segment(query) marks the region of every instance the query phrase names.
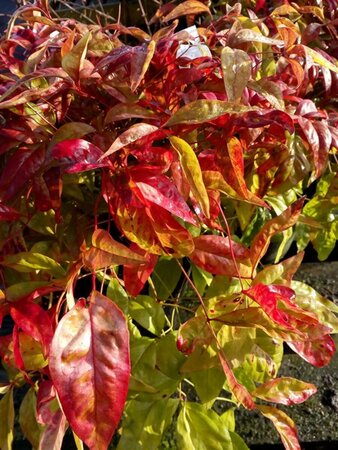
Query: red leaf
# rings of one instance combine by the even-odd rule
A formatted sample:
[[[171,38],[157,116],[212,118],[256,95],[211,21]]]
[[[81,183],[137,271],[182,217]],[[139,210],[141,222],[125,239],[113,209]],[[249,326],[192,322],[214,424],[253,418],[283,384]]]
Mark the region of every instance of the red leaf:
[[[71,173],[75,173],[107,166],[109,162],[104,163],[99,161],[103,154],[102,150],[93,144],[83,139],[67,139],[69,140],[62,141],[53,146],[50,152],[50,157],[61,161],[62,164],[66,166],[66,172]]]
[[[57,328],[52,342],[49,367],[53,383],[56,389],[64,412],[73,430],[86,445],[92,450],[106,450],[120,419],[126,399],[130,372],[129,339],[127,324],[125,318],[119,308],[110,300],[94,290],[89,299],[90,303],[88,309],[83,302],[78,302],[75,307],[62,318]]]
[[[251,247],[251,261],[254,270],[262,257],[263,257],[267,250],[271,239],[275,234],[283,231],[291,227],[297,222],[301,212],[304,201],[304,198],[301,198],[294,203],[289,207],[281,214],[265,223],[264,225],[254,238]]]
[[[131,265],[125,264],[123,267],[123,276],[126,290],[131,296],[136,296],[140,293],[148,279],[152,273],[156,264],[158,259],[157,255],[150,254],[136,245],[137,244],[132,243],[130,247],[132,251],[141,255],[145,257],[148,256],[148,261],[139,265]]]
[[[299,116],[298,118],[298,122],[310,146],[312,153],[313,161],[316,172],[316,176],[318,176],[321,169],[319,165],[319,139],[318,134],[311,121],[303,117]]]
[[[335,343],[329,334],[322,337],[323,338],[312,340],[310,336],[308,340],[300,342],[287,342],[290,348],[293,350],[306,361],[313,365],[317,367],[322,367],[328,364],[331,360],[335,352]]]
[[[301,450],[301,448],[298,439],[298,435],[296,427],[292,419],[283,412],[276,408],[271,406],[261,405],[257,405],[257,407],[263,415],[271,420],[280,435],[285,448],[285,450]]]
[[[20,328],[27,334],[37,341],[41,343],[44,352],[44,356],[48,356],[50,344],[53,336],[53,329],[50,317],[46,311],[40,306],[32,302],[23,301],[19,301],[10,304],[10,313],[16,325]]]
[[[21,214],[14,209],[4,204],[0,203],[0,221],[13,221],[18,220],[21,216]]]
[[[133,172],[132,177],[145,199],[158,205],[185,221],[194,225],[198,225],[189,207],[179,193],[176,187],[166,176],[162,175],[150,176],[140,170]]]
[[[229,365],[221,353],[218,354],[223,369],[226,376],[229,387],[237,399],[247,409],[252,410],[256,408],[255,404],[252,397],[248,391],[245,386],[241,385],[236,379]]]
[[[203,269],[214,274],[238,277],[236,265],[232,257],[229,239],[230,238],[213,235],[204,235],[194,238],[195,249],[189,256],[194,263]],[[232,241],[231,245],[240,275],[244,277],[250,276],[251,270],[249,259],[249,251],[242,245]]]
[[[35,174],[42,166],[44,159],[44,149],[42,145],[39,149],[32,151],[26,148],[21,148],[15,151],[15,152],[9,159],[6,165],[2,171],[2,175],[0,179],[0,199],[5,201],[15,196],[25,184],[31,180]]]
[[[60,450],[61,448],[64,435],[68,426],[67,423],[66,418],[59,406],[55,390],[51,381],[45,380],[40,383],[37,398],[37,420],[41,425],[45,425],[45,427],[40,438],[40,444],[39,448],[44,449]]]
[[[292,289],[284,286],[268,285],[264,285],[260,283],[247,290],[244,290],[243,293],[253,299],[255,302],[259,304],[264,311],[271,319],[277,323],[282,325],[286,328],[291,329],[292,327],[289,323],[289,318],[287,312],[283,311],[278,308],[278,303],[282,297],[289,299],[294,298],[295,294]]]

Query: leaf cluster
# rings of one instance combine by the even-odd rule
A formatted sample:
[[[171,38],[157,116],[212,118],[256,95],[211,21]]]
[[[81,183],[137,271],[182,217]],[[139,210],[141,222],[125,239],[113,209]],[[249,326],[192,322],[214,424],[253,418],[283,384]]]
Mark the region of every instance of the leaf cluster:
[[[115,433],[118,449],[158,448],[173,417],[177,417],[177,449],[247,449],[245,442],[235,433],[234,407],[256,410],[273,422],[287,450],[300,450],[295,423],[275,406],[301,403],[317,391],[314,385],[288,377],[277,377],[285,344],[311,364],[321,367],[329,363],[336,349],[331,334],[338,331],[337,306],[306,285],[292,280],[310,241],[323,261],[334,248],[337,237],[337,181],[338,115],[335,107],[338,78],[335,19],[330,7],[288,4],[269,9],[266,2],[245,2],[209,9],[208,2],[190,0],[162,5],[148,25],[157,28],[153,34],[117,23],[102,26],[53,17],[46,0],[19,8],[0,43],[0,238],[1,260],[0,322],[10,315],[14,328],[0,337],[0,356],[9,380],[0,384],[0,449],[12,448],[14,419],[13,390],[28,383],[30,387],[20,406],[19,421],[23,432],[35,449],[60,450],[67,427],[73,431],[76,448],[107,449]],[[212,408],[216,401],[231,406],[222,416]],[[296,241],[300,252],[284,260],[292,241]],[[273,244],[277,249],[270,265],[264,259]],[[315,185],[316,193],[310,200],[305,195]],[[177,31],[184,18],[190,27]],[[191,388],[199,401],[192,401]]]

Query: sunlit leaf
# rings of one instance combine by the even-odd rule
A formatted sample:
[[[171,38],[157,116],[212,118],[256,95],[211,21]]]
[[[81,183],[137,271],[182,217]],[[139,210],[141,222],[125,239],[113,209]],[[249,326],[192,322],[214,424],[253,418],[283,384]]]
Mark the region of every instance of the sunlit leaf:
[[[257,405],[257,409],[266,417],[271,420],[281,437],[283,443],[286,450],[301,450],[301,448],[298,439],[298,435],[296,427],[292,419],[283,412],[274,407],[270,406],[262,405]]]
[[[158,130],[159,127],[145,123],[139,123],[132,126],[121,134],[112,144],[102,157],[106,157],[129,145],[142,138],[151,134]]]
[[[269,402],[277,403],[287,405],[291,405],[301,403],[307,400],[311,396],[316,393],[317,389],[313,384],[303,382],[303,381],[288,377],[283,377],[271,380],[261,385],[252,392],[252,395]]]
[[[56,450],[61,450],[63,439],[68,426],[65,415],[61,409],[57,398],[55,388],[50,380],[43,380],[39,385],[37,400],[36,417],[39,424],[44,426],[41,433],[38,450],[43,450],[49,448]]]
[[[266,252],[268,248],[271,239],[275,234],[283,231],[289,228],[294,225],[297,221],[301,212],[304,201],[303,197],[294,203],[289,207],[281,214],[275,218],[268,221],[256,235],[253,240],[251,247],[251,261],[254,268]]]
[[[242,245],[221,236],[213,235],[202,235],[194,239],[195,249],[190,256],[191,260],[198,266],[210,273],[221,275],[226,275],[234,277],[246,277],[250,276],[251,270],[249,259],[249,251]]]
[[[189,402],[185,402],[178,417],[177,428],[178,448],[181,450],[185,449],[194,450],[206,450],[210,449],[219,450],[233,450],[232,442],[228,431],[224,426],[221,419],[214,410],[206,410],[203,406],[196,403]]]
[[[128,311],[132,318],[144,328],[156,335],[160,335],[164,325],[165,321],[165,316],[161,304],[157,303],[155,299],[149,296],[143,295],[138,295],[135,299],[130,301]]]
[[[81,77],[81,71],[83,67],[84,60],[86,56],[88,44],[91,37],[91,33],[89,32],[84,34],[77,44],[68,52],[63,56],[61,63],[63,68],[73,79],[73,80],[78,81]]]
[[[205,12],[210,13],[209,9],[206,5],[199,1],[195,0],[187,0],[177,6],[168,14],[162,19],[166,22],[167,22],[183,15],[198,14]]]
[[[106,449],[119,422],[123,409],[127,394],[130,371],[128,331],[126,321],[122,313],[112,301],[97,292],[93,291],[90,297],[88,309],[82,301],[76,304],[75,308],[66,314],[59,323],[52,342],[49,366],[52,379],[60,400],[64,412],[72,428],[81,440],[91,449]]]
[[[210,216],[210,206],[209,199],[203,180],[202,172],[196,155],[193,149],[187,142],[180,138],[173,136],[169,138],[172,145],[179,155],[181,164],[184,172],[189,182],[189,185],[194,196],[198,202],[201,207],[202,211],[207,218]]]
[[[123,433],[118,445],[117,450],[124,450],[131,447],[135,450],[140,450],[145,448],[148,450],[158,450],[164,432],[171,422],[179,403],[179,399],[163,399],[152,402],[146,401],[140,401],[136,399],[128,402],[124,412],[124,416],[122,424],[123,428]]]
[[[0,399],[0,446],[1,450],[11,450],[13,441],[14,421],[14,412],[13,393],[13,389],[11,389]]]
[[[146,263],[147,259],[142,255],[133,251],[124,245],[114,240],[112,236],[106,231],[102,229],[96,229],[92,236],[92,247],[85,251],[83,255],[83,262],[89,267],[95,268],[93,270],[111,266],[115,264],[136,264]]]
[[[224,82],[227,95],[228,101],[237,103],[241,98],[244,88],[246,87],[251,75],[251,60],[248,54],[242,50],[237,49],[233,49],[229,47],[224,47],[221,54],[221,60]]]
[[[30,252],[22,252],[6,256],[2,264],[6,266],[10,267],[20,272],[28,273],[39,270],[43,270],[49,273],[55,277],[60,278],[64,276],[65,272],[59,263],[47,256],[38,253]]]
[[[169,127],[180,124],[196,124],[208,122],[226,114],[241,114],[258,108],[256,108],[219,100],[196,100],[182,107],[172,115],[165,125]]]

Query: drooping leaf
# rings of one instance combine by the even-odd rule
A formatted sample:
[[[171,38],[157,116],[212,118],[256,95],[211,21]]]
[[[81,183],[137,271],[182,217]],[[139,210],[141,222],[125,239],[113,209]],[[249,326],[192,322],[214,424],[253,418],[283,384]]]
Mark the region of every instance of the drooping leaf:
[[[53,383],[57,391],[64,412],[73,430],[84,443],[91,449],[105,450],[120,420],[127,394],[130,371],[128,328],[123,314],[114,303],[100,293],[93,291],[89,300],[88,309],[83,302],[77,303],[75,307],[63,317],[57,328],[52,342],[49,367]]]
[[[139,265],[131,265],[125,264],[123,270],[123,276],[126,290],[129,294],[133,296],[137,296],[141,291],[146,283],[153,272],[158,259],[157,255],[148,254],[148,261]],[[142,255],[142,256],[146,256],[147,252],[144,250],[140,249],[137,245],[132,243],[130,247],[131,250]]]
[[[302,341],[288,342],[289,347],[306,361],[316,367],[323,367],[330,363],[334,354],[336,349],[334,340],[328,334],[316,339],[311,339],[310,336],[308,340]]]
[[[26,334],[30,336],[42,345],[44,355],[48,356],[50,344],[53,336],[53,329],[51,320],[47,312],[42,307],[35,303],[23,301],[12,302],[10,306],[10,313],[16,325],[22,329]]]
[[[196,155],[193,149],[187,142],[180,138],[173,136],[169,138],[172,145],[179,155],[180,161],[192,192],[201,207],[202,211],[208,219],[210,216],[210,204],[208,195],[203,180],[202,172]]]
[[[286,450],[302,450],[299,443],[297,430],[295,425],[292,419],[283,412],[274,407],[270,406],[262,405],[257,405],[257,409],[266,417],[271,420],[281,437],[283,443]]]
[[[94,269],[95,270],[102,268],[111,266],[115,264],[131,264],[138,265],[147,262],[147,257],[133,251],[124,245],[114,240],[112,236],[106,231],[102,229],[96,229],[92,236],[92,247],[91,247],[83,253],[83,261],[86,266]]]
[[[252,392],[252,395],[260,398],[266,401],[287,405],[299,404],[307,400],[311,396],[317,392],[317,388],[312,384],[303,382],[303,381],[288,377],[284,377],[271,380],[261,385]]]
[[[255,268],[260,260],[266,252],[270,243],[271,238],[277,233],[281,232],[293,226],[297,221],[300,215],[304,201],[304,198],[301,198],[294,203],[289,207],[281,214],[265,223],[264,225],[254,238],[251,245],[251,261],[254,268]]]
[[[150,40],[149,44],[134,48],[133,57],[131,61],[131,76],[130,74],[131,82],[131,86],[130,84],[131,91],[135,91],[139,85],[141,83],[153,57],[156,47],[156,43],[154,40]]]
[[[221,60],[224,82],[227,95],[228,101],[236,103],[240,101],[244,88],[246,87],[251,75],[251,60],[248,54],[242,50],[237,49],[233,49],[229,47],[223,47],[221,55]]]
[[[198,124],[208,122],[226,114],[240,114],[257,109],[257,108],[219,100],[196,100],[182,107],[172,115],[170,119],[166,122],[165,126],[170,127],[174,125],[185,124]]]
[[[38,450],[44,450],[48,448],[55,450],[61,450],[63,439],[68,426],[65,415],[61,409],[57,398],[55,388],[50,380],[43,380],[39,385],[39,389],[37,399],[36,417],[39,424],[44,426],[40,436]]]
[[[42,431],[41,425],[37,422],[36,415],[37,398],[36,397],[35,388],[31,387],[26,394],[23,399],[20,406],[19,413],[19,423],[24,435],[32,445],[34,449],[38,448],[41,437]]]
[[[1,450],[11,450],[13,441],[14,421],[14,410],[13,393],[13,389],[11,389],[0,399],[0,446]]]
[[[184,15],[199,14],[205,12],[209,13],[210,15],[210,11],[208,7],[203,3],[199,1],[195,0],[187,0],[175,7],[170,13],[166,15],[163,19],[166,22],[177,18]]]

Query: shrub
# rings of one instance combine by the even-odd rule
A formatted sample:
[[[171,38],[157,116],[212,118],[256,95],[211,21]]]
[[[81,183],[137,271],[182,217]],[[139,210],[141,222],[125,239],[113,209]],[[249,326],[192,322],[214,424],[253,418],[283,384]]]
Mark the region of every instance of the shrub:
[[[321,260],[333,250],[337,233],[336,178],[337,121],[334,96],[337,88],[336,34],[331,7],[282,5],[270,10],[260,1],[253,12],[254,2],[219,7],[211,12],[204,2],[188,1],[163,5],[149,24],[157,29],[153,34],[117,23],[101,26],[52,17],[46,0],[19,8],[0,43],[1,79],[1,155],[0,200],[1,277],[0,318],[10,315],[14,324],[12,333],[0,337],[0,354],[9,379],[0,385],[0,448],[11,448],[14,418],[13,389],[30,385],[20,407],[19,420],[23,432],[35,449],[59,449],[69,423],[78,448],[107,449],[115,432],[119,449],[159,448],[163,432],[177,415],[177,448],[246,449],[245,443],[234,431],[233,408],[241,406],[261,413],[275,424],[286,449],[300,449],[294,422],[274,404],[290,405],[304,401],[317,390],[314,385],[288,377],[277,377],[285,343],[312,365],[321,367],[329,363],[336,348],[330,334],[338,330],[337,307],[304,283],[291,281],[304,256],[302,251],[311,240]],[[199,27],[177,30],[179,19],[186,17],[190,26],[198,19]],[[273,241],[277,247],[272,264],[263,259]],[[298,243],[299,254],[283,259],[293,240]],[[222,416],[211,408],[217,400],[229,406]],[[316,194],[309,200],[303,193],[316,182]],[[189,384],[194,388],[198,401],[186,396]]]

